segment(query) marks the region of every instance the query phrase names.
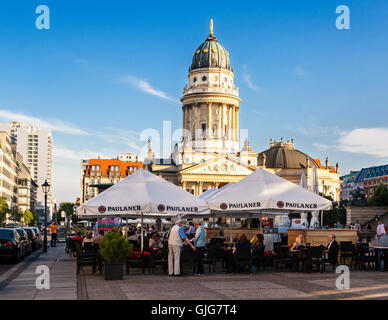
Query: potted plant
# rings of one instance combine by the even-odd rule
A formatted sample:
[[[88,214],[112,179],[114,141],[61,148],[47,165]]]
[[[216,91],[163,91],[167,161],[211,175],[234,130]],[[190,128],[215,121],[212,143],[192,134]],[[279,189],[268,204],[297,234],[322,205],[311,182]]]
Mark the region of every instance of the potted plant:
[[[99,245],[101,255],[105,261],[105,280],[121,280],[123,277],[123,268],[124,262],[128,255],[132,253],[132,245],[128,243],[124,237],[120,235],[120,234],[117,230],[113,230],[105,235],[103,239]]]

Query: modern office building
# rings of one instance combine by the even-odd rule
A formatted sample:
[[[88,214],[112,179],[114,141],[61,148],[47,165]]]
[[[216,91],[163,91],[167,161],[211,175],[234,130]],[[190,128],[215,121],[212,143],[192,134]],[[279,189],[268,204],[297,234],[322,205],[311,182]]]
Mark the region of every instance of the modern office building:
[[[10,137],[7,132],[1,130],[0,135],[0,197],[4,197],[9,207],[18,206],[18,167],[16,159],[16,155],[12,147],[11,141]]]
[[[10,135],[12,143],[16,144],[16,148],[23,158],[27,166],[30,171],[31,177],[38,185],[37,192],[37,209],[43,212],[44,204],[44,195],[41,186],[46,179],[51,186],[52,184],[52,155],[53,141],[51,131],[38,126],[16,121],[12,121],[8,124],[0,124],[0,130],[6,131]],[[50,192],[48,195],[48,207],[49,213],[51,216],[53,209],[53,199]]]
[[[363,168],[360,172],[355,181],[355,186],[363,189],[366,197],[368,200],[372,196],[379,185],[382,184],[388,186],[388,164],[386,165],[376,166],[367,168]]]

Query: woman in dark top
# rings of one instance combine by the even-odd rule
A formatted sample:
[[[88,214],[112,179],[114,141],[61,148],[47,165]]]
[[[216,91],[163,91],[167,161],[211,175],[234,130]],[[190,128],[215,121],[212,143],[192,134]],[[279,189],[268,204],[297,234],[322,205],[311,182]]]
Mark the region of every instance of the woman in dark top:
[[[256,234],[255,237],[252,248],[251,267],[252,273],[257,273],[257,269],[259,269],[264,256],[265,247],[263,243],[264,242],[264,238],[262,234]]]

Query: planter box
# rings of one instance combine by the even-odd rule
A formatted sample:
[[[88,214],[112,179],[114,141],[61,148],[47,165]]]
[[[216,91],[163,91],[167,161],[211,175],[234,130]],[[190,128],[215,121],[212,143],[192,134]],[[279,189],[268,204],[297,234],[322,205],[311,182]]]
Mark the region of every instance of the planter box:
[[[105,262],[105,280],[122,280],[123,278],[123,267],[124,263],[111,263]]]

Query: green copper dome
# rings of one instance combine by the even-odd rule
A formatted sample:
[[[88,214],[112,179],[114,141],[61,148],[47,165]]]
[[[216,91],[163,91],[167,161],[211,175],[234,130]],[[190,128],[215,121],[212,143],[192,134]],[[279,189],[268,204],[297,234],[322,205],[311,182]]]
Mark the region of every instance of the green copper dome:
[[[216,39],[211,32],[209,36],[204,43],[200,45],[194,53],[191,66],[190,71],[197,69],[204,68],[220,68],[224,69],[231,70],[230,63],[229,55],[226,50]]]

